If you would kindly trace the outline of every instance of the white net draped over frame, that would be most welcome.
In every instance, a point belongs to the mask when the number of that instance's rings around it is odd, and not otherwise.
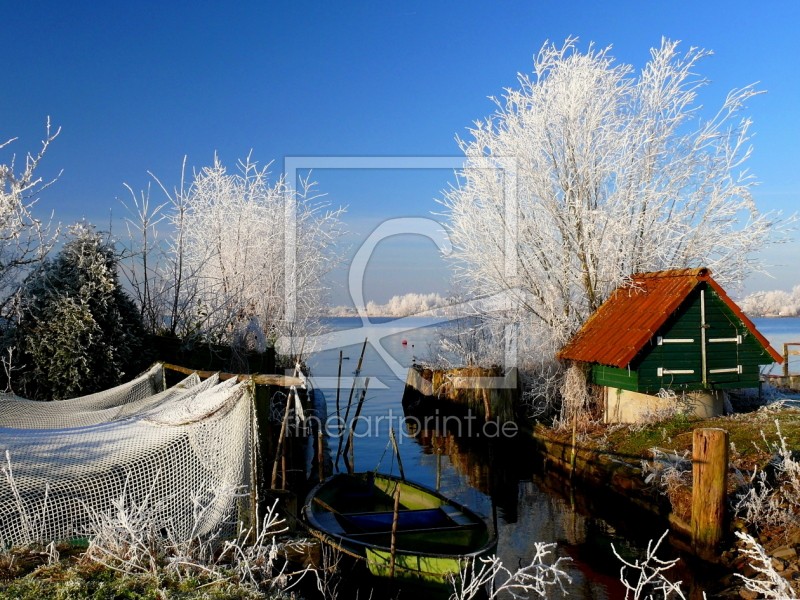
[[[147,501],[154,519],[178,538],[212,532],[228,519],[234,506],[234,491],[249,485],[252,427],[252,399],[248,382],[236,383],[236,378],[220,383],[216,375],[203,381],[194,373],[175,386],[164,390],[163,368],[159,365],[125,385],[90,396],[54,402],[35,402],[8,395],[0,396],[0,459],[4,473],[0,480],[0,547],[91,536],[92,516],[115,510],[113,502],[121,500],[137,506]],[[197,506],[205,507],[199,518]]]

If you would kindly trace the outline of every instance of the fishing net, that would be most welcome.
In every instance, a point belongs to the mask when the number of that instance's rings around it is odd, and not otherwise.
[[[220,383],[216,375],[202,382],[193,374],[176,386],[162,391],[163,373],[155,368],[128,385],[125,393],[120,388],[78,399],[34,404],[18,398],[0,402],[0,457],[4,474],[0,481],[0,547],[92,536],[102,516],[147,508],[147,518],[159,529],[181,540],[219,530],[231,517],[243,489],[249,485],[253,432],[252,403],[249,383],[233,379]],[[15,416],[9,407],[25,407]],[[70,412],[67,407],[73,403],[81,409]],[[108,399],[114,395],[117,405]]]
[[[52,429],[78,427],[112,421],[130,410],[125,407],[147,399],[165,390],[163,365],[157,363],[151,369],[129,382],[111,389],[85,396],[64,400],[59,400],[48,402],[28,400],[12,394],[0,394],[0,427],[30,429]],[[195,374],[180,383],[190,385],[199,383],[199,377]]]

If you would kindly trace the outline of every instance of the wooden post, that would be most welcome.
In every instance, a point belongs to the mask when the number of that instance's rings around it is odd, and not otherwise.
[[[361,353],[354,376],[349,397],[344,419],[344,427],[346,428],[351,406],[356,383],[362,367],[364,355],[368,340],[368,338],[365,338]],[[335,468],[338,468],[339,458],[342,452],[343,435],[340,435],[336,459],[335,464]],[[345,453],[348,451],[345,447]]]
[[[390,428],[390,438],[395,452],[397,457],[400,474],[402,480],[405,481],[404,471],[402,463],[401,457],[394,430],[394,428]]]
[[[395,492],[392,527],[391,534],[390,557],[390,579],[393,579],[395,574],[396,548],[396,535],[398,523],[400,496],[400,485],[398,482]]]
[[[572,434],[571,446],[570,473],[570,480],[572,480],[574,474],[576,462],[577,450],[576,444],[577,442],[577,417],[578,411],[577,406],[573,411]]]
[[[349,449],[349,460],[347,463],[349,467],[348,472],[352,475],[354,472],[355,463],[354,450],[354,444],[350,442]],[[353,428],[351,427],[350,435],[352,436]]]
[[[437,449],[437,469],[436,488],[436,492],[440,491],[441,483],[441,449]]]
[[[337,379],[336,402],[336,415],[337,419],[340,418],[340,401],[341,379],[341,374],[343,358],[343,352],[341,349],[339,355],[338,372]]]
[[[268,385],[253,385],[254,390],[255,418],[254,435],[256,447],[254,459],[256,463],[255,471],[256,475],[252,483],[255,492],[259,498],[263,496],[263,491],[267,489],[269,472],[269,457],[272,453],[270,449],[270,405],[272,393],[272,388]],[[256,522],[260,522],[261,515],[257,514]],[[257,505],[256,512],[261,509]]]
[[[259,436],[259,431],[257,397],[257,385],[251,380],[250,384],[251,398],[252,402],[251,407],[251,423],[250,432],[251,440],[249,457],[250,459],[250,495],[249,518],[245,521],[240,520],[244,528],[249,528],[250,532],[247,539],[250,544],[254,543],[259,529],[259,487],[262,474],[258,459],[258,450],[260,441]]]
[[[354,430],[357,425],[363,405],[370,381],[369,376],[365,380],[365,384],[360,397],[355,414],[350,426],[348,439],[347,440],[344,451],[345,457],[345,462],[347,462],[347,458],[346,454],[350,451],[350,458],[348,466],[348,472],[352,474],[354,467]]]
[[[728,460],[728,432],[719,428],[694,429],[693,440],[693,483],[691,528],[693,550],[702,557],[711,557],[715,555],[723,536],[727,488]]]
[[[322,482],[324,481],[324,464],[323,441],[323,432],[320,426],[317,435],[317,455],[318,463],[319,481]]]
[[[281,426],[279,437],[277,444],[277,452],[273,466],[271,481],[271,489],[276,489],[278,469],[279,464],[282,453],[282,449],[284,440],[290,411],[292,389],[286,398],[286,406],[283,420]]]
[[[286,478],[287,474],[286,461],[286,447],[285,449],[286,442],[284,438],[284,444],[283,451],[281,455],[281,490],[286,490]]]

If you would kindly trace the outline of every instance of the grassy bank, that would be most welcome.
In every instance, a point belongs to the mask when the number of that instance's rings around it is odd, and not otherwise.
[[[84,554],[86,547],[76,548],[63,544],[57,548],[56,555],[44,548],[19,548],[0,552],[0,599],[19,600],[164,600],[168,598],[176,600],[298,600],[298,596],[265,582],[261,586],[243,582],[235,571],[217,568],[206,572],[196,568],[192,574],[190,569],[178,570],[160,567],[153,572],[122,570],[121,565],[101,564]]]

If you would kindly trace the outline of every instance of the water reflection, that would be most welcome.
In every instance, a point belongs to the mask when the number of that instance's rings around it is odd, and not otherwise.
[[[451,414],[444,405],[400,407],[405,381],[398,380],[369,346],[365,358],[363,376],[380,377],[387,389],[369,391],[363,414],[368,417],[385,416],[390,412],[416,418],[406,420],[400,448],[407,477],[442,493],[493,519],[498,533],[498,555],[510,569],[527,563],[533,558],[536,542],[555,542],[557,555],[572,559],[566,570],[573,581],[566,586],[570,599],[624,599],[624,588],[619,581],[620,563],[611,551],[611,543],[624,558],[635,559],[641,556],[649,539],[657,539],[666,530],[666,524],[614,494],[593,488],[582,494],[556,473],[545,470],[532,443],[522,434],[512,438],[494,438],[460,435],[454,421],[429,421],[427,426],[423,417],[439,409],[439,415]],[[374,469],[379,465],[382,472],[399,472],[391,452],[386,453],[388,439],[384,436],[356,438],[356,470]],[[406,366],[411,366],[414,350],[409,346],[425,347],[435,334],[435,329],[423,329],[383,338],[384,347]],[[670,575],[687,582],[693,598],[719,578],[719,574],[705,566],[698,570],[686,559]],[[329,350],[313,356],[310,362],[315,376],[336,376],[339,350]],[[326,392],[329,414],[335,410],[335,393]],[[345,347],[345,356],[358,356],[359,346]],[[663,558],[675,556],[675,551],[665,543]],[[401,597],[423,598],[418,591]],[[553,598],[563,598],[557,589],[549,595]],[[345,364],[343,375],[355,366]],[[337,325],[343,327],[347,323],[339,318]]]

